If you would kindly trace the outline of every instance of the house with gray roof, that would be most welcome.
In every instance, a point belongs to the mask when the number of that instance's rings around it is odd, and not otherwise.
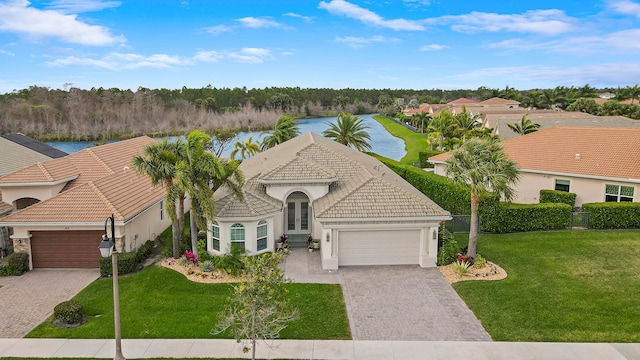
[[[424,267],[436,266],[438,223],[450,219],[450,214],[373,157],[313,133],[308,132],[243,161],[240,167],[246,178],[243,188],[244,200],[240,201],[224,188],[218,189],[214,195],[218,215],[207,231],[207,252],[217,255],[229,252],[232,245],[243,247],[252,255],[276,250],[278,240],[283,233],[292,238],[304,239],[309,235],[319,240],[323,269],[336,269],[340,266],[415,264]]]

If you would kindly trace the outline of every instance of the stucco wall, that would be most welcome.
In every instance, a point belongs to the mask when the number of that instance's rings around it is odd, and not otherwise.
[[[2,194],[3,202],[15,205],[14,203],[17,199],[24,198],[34,198],[42,201],[50,198],[59,193],[66,184],[64,181],[63,183],[54,185],[32,186],[7,186],[1,188]]]
[[[161,232],[171,225],[171,220],[167,212],[166,205],[164,203],[164,220],[160,220],[160,210],[161,208],[160,201],[136,217],[130,222],[125,225],[124,230],[126,237],[125,251],[135,251],[148,240],[154,240],[156,236],[159,236]]]
[[[275,240],[280,236],[282,227],[279,220],[282,216],[276,215],[272,216],[248,221],[223,221],[219,219],[217,221],[220,231],[220,251],[214,250],[212,246],[212,240],[211,225],[207,232],[207,252],[213,255],[218,255],[228,253],[231,248],[230,230],[232,225],[236,223],[243,224],[245,231],[245,248],[249,254],[257,254],[275,250]],[[257,226],[260,221],[267,221],[267,246],[265,250],[257,251]]]

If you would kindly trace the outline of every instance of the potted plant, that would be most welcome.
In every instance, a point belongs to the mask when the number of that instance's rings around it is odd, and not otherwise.
[[[276,249],[279,250],[286,249],[288,248],[288,244],[287,239],[288,241],[288,237],[287,235],[283,233],[278,240],[276,244]]]
[[[313,239],[313,245],[314,249],[319,249],[320,245],[320,243],[318,239]]]
[[[312,242],[308,244],[308,248],[309,252],[313,252],[314,248],[314,246]]]

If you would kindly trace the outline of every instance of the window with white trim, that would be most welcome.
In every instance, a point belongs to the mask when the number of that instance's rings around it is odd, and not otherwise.
[[[162,222],[165,218],[164,211],[164,201],[161,201],[160,204],[160,219]]]
[[[634,194],[634,187],[630,186],[615,185],[609,184],[605,184],[605,202],[632,202]]]
[[[220,251],[220,230],[219,226],[217,222],[213,222],[211,230],[212,234],[212,249],[218,251]]]
[[[570,186],[570,180],[555,179],[555,190],[569,192]]]
[[[234,245],[239,247],[243,249],[245,249],[245,226],[239,223],[236,223],[231,226],[230,233],[231,245],[234,246]]]
[[[267,242],[268,226],[266,221],[261,221],[258,223],[257,230],[257,245],[256,247],[257,251],[265,250],[267,247]]]

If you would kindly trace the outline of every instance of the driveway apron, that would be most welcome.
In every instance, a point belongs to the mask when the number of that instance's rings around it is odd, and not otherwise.
[[[437,268],[422,268],[418,266],[360,266],[342,267],[338,270],[330,272],[319,270],[320,259],[319,252],[309,253],[302,249],[295,249],[285,262],[285,276],[297,282],[341,283],[343,291],[353,339],[358,340],[464,341],[491,341],[490,337],[478,320],[442,275]]]
[[[0,277],[0,338],[19,338],[24,336],[31,330],[52,315],[54,307],[59,303],[70,299],[85,287],[99,277],[99,269],[61,270],[36,269],[20,276]]]

